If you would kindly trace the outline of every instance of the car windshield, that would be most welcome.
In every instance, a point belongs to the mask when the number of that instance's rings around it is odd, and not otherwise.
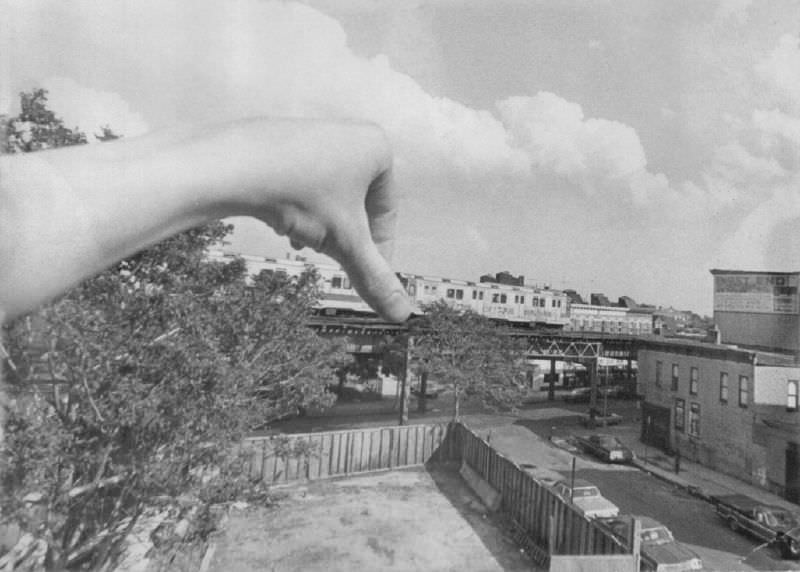
[[[654,543],[661,543],[673,541],[673,538],[669,530],[665,527],[658,527],[656,528],[642,530],[641,537],[642,542],[653,544]]]
[[[573,495],[574,498],[595,497],[600,496],[600,492],[597,488],[593,486],[587,487],[575,487]]]
[[[790,528],[799,525],[797,518],[794,515],[787,511],[777,510],[772,510],[764,512],[765,523],[767,526],[774,527]]]
[[[604,447],[613,449],[621,446],[615,437],[606,436],[608,437],[597,437],[593,440]]]

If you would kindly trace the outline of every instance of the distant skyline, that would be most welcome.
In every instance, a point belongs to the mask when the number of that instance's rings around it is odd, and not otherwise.
[[[505,269],[538,284],[606,294],[612,301],[625,294],[641,302],[711,314],[713,268],[790,271],[800,267],[800,1],[664,0],[438,0],[309,0],[304,3],[253,0],[157,2],[153,0],[87,1],[33,0],[7,3],[0,29],[0,111],[14,112],[18,91],[45,86],[50,92],[51,107],[70,125],[92,134],[107,124],[128,138],[172,124],[261,114],[368,118],[384,126],[396,152],[396,181],[402,204],[393,266],[401,271],[473,280]],[[231,249],[249,254],[285,256],[289,243],[252,219],[236,219]],[[319,262],[327,260],[306,249],[299,254]]]

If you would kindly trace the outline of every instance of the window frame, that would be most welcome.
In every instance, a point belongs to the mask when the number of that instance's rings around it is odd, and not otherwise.
[[[690,366],[690,378],[689,391],[690,395],[698,395],[699,383],[699,368],[695,366]]]
[[[701,411],[700,404],[696,402],[691,402],[689,410],[689,419],[688,434],[693,437],[700,437],[700,415]]]
[[[740,375],[739,380],[738,403],[740,408],[747,408],[749,404],[749,377],[744,375]]]
[[[800,381],[796,380],[787,380],[787,411],[798,411],[798,407],[800,403],[798,400],[800,392]],[[792,387],[794,389],[792,392]]]
[[[674,407],[674,421],[673,425],[676,430],[681,432],[685,432],[686,418],[686,407],[685,400],[681,398],[675,398]],[[680,416],[678,415],[680,410]]]
[[[672,363],[671,370],[671,391],[678,391],[679,387],[679,383],[680,373],[679,364],[675,363]]]
[[[729,400],[729,377],[728,372],[720,372],[719,399],[722,404],[727,404]]]

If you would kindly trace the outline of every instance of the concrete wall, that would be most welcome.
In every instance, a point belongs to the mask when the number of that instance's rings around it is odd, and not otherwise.
[[[719,327],[722,343],[792,351],[800,351],[800,316],[789,314],[742,312],[729,312],[716,310],[714,314],[714,322]]]
[[[779,406],[785,408],[787,404],[788,390],[788,380],[800,381],[800,367],[788,367],[756,366],[756,382],[754,388],[754,402],[758,404]]]

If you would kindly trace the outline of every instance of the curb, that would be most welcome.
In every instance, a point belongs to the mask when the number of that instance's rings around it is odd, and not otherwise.
[[[657,478],[686,490],[690,494],[710,503],[712,502],[711,498],[698,486],[690,484],[678,477],[674,477],[663,469],[646,465],[641,461],[635,459],[631,464],[640,470]]]

